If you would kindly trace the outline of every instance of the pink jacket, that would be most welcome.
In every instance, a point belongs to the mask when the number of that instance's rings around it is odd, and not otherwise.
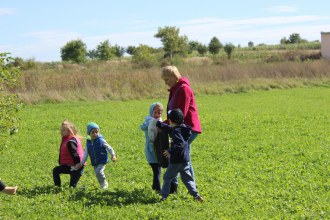
[[[193,131],[200,133],[202,132],[201,126],[198,115],[198,112],[194,96],[194,94],[190,86],[189,80],[186,78],[180,78],[176,84],[172,87],[169,90],[169,97],[167,107],[167,117],[169,110],[180,108],[184,115],[184,123],[187,125],[191,126]]]
[[[59,161],[60,165],[65,165],[74,166],[75,164],[73,159],[70,153],[68,148],[68,144],[71,139],[75,139],[77,144],[77,153],[79,156],[81,161],[84,153],[81,143],[79,139],[74,137],[75,136],[68,136],[66,137],[62,137],[62,142],[60,148],[60,157]]]

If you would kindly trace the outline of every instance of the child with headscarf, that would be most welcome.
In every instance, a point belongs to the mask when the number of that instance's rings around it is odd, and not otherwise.
[[[163,110],[163,106],[160,102],[156,102],[151,104],[149,108],[149,112],[148,116],[146,116],[144,121],[140,126],[140,130],[144,131],[146,140],[145,145],[145,154],[147,161],[152,169],[153,173],[153,178],[152,189],[158,192],[160,192],[160,184],[161,166],[158,161],[154,146],[153,145],[153,141],[155,141],[157,134],[157,130],[156,123],[159,119],[161,122],[161,118]]]

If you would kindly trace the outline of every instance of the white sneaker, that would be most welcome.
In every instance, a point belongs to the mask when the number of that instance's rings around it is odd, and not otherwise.
[[[108,183],[106,182],[102,184],[101,185],[101,189],[104,190],[108,189]]]

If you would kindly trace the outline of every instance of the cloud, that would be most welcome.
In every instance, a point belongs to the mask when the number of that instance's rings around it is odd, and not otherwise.
[[[320,30],[326,30],[329,26],[330,16],[316,16],[312,15],[310,16],[286,16],[264,17],[249,19],[225,19],[205,18],[197,20],[193,20],[184,22],[179,25],[181,35],[186,35],[191,40],[196,40],[207,44],[213,36],[217,36],[222,41],[230,41],[233,43],[237,43],[244,44],[251,40],[257,39],[264,43],[278,43],[281,37],[285,36],[292,33],[300,33],[301,37],[306,38],[305,33],[306,34],[314,39],[307,38],[309,40],[319,39]],[[313,33],[309,33],[312,29]]]
[[[248,19],[224,19],[210,18],[206,18],[191,20],[179,23],[177,23],[177,25],[182,26],[191,26],[200,28],[201,27],[211,28],[228,27],[236,27],[240,25],[256,26],[257,25],[280,25],[294,23],[298,23],[316,21],[328,20],[330,17],[328,16],[320,16],[313,15],[309,16],[282,16],[268,17],[264,17]]]
[[[34,59],[38,61],[60,61],[60,48],[64,46],[68,41],[77,39],[82,37],[82,35],[78,33],[65,31],[61,30],[46,30],[48,31],[43,31],[28,33],[21,36],[24,42],[31,42],[29,43],[9,45],[0,45],[0,51],[10,51],[12,57],[21,57],[25,59]],[[32,39],[26,39],[30,37]]]
[[[283,6],[278,6],[267,8],[265,9],[268,11],[272,13],[282,13],[295,12],[299,9],[297,7],[293,6],[289,6],[281,5]]]
[[[110,44],[113,45],[117,44],[118,45],[123,47],[132,46],[139,46],[140,44],[144,44],[155,47],[161,47],[160,40],[155,38],[154,35],[157,31],[156,29],[153,31],[143,31],[133,32],[135,31],[128,32],[124,32],[112,34],[109,34],[93,36],[84,37],[83,40],[88,46],[88,48],[90,48],[94,49],[99,43],[104,41],[105,40],[109,40]]]
[[[213,36],[217,36],[222,43],[227,43],[240,44],[244,47],[250,41],[255,43],[278,44],[282,37],[288,37],[293,33],[299,33],[301,37],[310,41],[320,39],[320,31],[330,31],[330,16],[305,15],[307,16],[281,16],[263,17],[247,19],[232,19],[210,18],[204,18],[184,21],[166,25],[180,28],[180,35],[186,35],[191,40],[195,40],[207,45]],[[25,38],[24,42],[30,42],[29,44],[15,45],[8,46],[4,45],[0,45],[0,49],[4,48],[15,56],[26,58],[34,57],[38,61],[60,61],[60,49],[68,42],[72,40],[81,39],[87,46],[88,50],[95,49],[98,44],[108,39],[112,45],[116,44],[123,47],[132,46],[137,46],[141,44],[145,44],[154,47],[161,47],[161,41],[154,37],[158,30],[159,26],[152,22],[146,22],[138,20],[134,29],[130,24],[117,33],[111,32],[100,34],[96,34],[92,30],[91,34],[61,30],[51,30],[28,33],[23,36]]]
[[[8,8],[0,8],[0,16],[10,15],[14,13],[14,11],[12,9]]]
[[[62,46],[67,42],[71,40],[81,39],[82,37],[82,35],[76,32],[67,31],[59,30],[46,30],[48,31],[43,31],[28,33],[23,36],[25,37],[34,38],[39,42],[42,44],[57,44],[55,45],[63,44]]]
[[[18,46],[19,45],[0,45],[0,49],[7,49],[3,51],[10,50],[14,57],[21,57],[25,59],[30,59],[32,58],[38,61],[44,62],[45,61],[60,61],[60,49],[67,43],[72,40],[81,39],[86,45],[88,50],[95,49],[98,44],[108,39],[111,45],[115,45],[116,44],[123,47],[132,46],[137,46],[141,44],[149,45],[155,47],[160,47],[161,45],[160,40],[153,37],[156,31],[130,32],[125,32],[113,34],[96,35],[90,36],[85,36],[80,33],[61,30],[46,30],[48,31],[43,31],[28,33],[22,37],[28,38],[32,38],[33,42],[32,43]]]

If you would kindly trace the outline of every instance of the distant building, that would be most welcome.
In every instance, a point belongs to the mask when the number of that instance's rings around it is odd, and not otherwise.
[[[330,59],[330,32],[321,32],[321,51],[322,57],[326,59]]]

